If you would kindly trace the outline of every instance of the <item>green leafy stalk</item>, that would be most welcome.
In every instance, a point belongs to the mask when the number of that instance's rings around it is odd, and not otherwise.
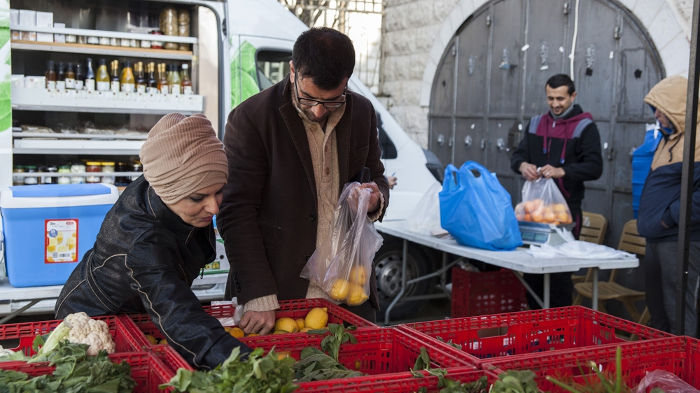
[[[349,341],[354,344],[358,343],[356,339],[349,331],[357,329],[353,326],[349,326],[346,330],[342,325],[336,324],[328,324],[328,329],[312,330],[307,333],[316,334],[324,334],[329,331],[332,333],[323,338],[321,345],[321,349],[328,354],[337,362],[341,345]]]

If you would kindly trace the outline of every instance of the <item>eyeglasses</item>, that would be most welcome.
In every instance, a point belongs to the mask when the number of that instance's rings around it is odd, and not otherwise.
[[[347,90],[347,83],[340,97],[344,100],[342,101],[324,101],[313,99],[307,98],[303,98],[299,96],[297,88],[296,78],[295,77],[294,85],[295,93],[298,100],[301,105],[308,106],[316,106],[320,104],[327,108],[331,109],[335,109],[340,107],[346,103],[345,99]]]

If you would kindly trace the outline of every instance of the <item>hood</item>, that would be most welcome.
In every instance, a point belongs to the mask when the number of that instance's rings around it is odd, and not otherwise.
[[[661,111],[669,120],[678,134],[682,134],[685,129],[685,122],[686,104],[688,80],[682,76],[672,76],[662,80],[653,87],[644,99],[644,102]]]

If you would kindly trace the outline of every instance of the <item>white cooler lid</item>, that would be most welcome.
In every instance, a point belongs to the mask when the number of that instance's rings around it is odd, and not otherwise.
[[[77,184],[55,185],[38,185],[14,186],[3,188],[0,193],[0,208],[6,209],[25,208],[66,207],[100,205],[111,205],[115,203],[119,196],[118,190],[114,185],[108,184]]]

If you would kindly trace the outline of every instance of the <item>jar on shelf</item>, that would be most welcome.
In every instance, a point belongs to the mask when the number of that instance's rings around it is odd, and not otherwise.
[[[108,37],[100,37],[99,40],[99,44],[105,46],[109,46],[110,44],[110,38]]]
[[[179,36],[178,29],[178,15],[177,10],[171,6],[167,6],[161,11],[159,20],[160,24],[160,31],[162,31],[164,35],[175,36]],[[178,49],[178,44],[171,42],[167,42],[163,45],[165,49],[176,50]]]
[[[163,41],[159,40],[156,36],[161,36],[163,35],[162,31],[154,30],[149,33],[155,36],[153,40],[151,40],[151,48],[154,49],[163,49]]]
[[[46,176],[42,177],[42,183],[45,184],[56,184],[57,182],[57,178],[53,176]],[[57,173],[58,169],[56,166],[51,165],[46,167],[46,172],[49,173]]]
[[[131,176],[131,181],[133,181],[137,180],[143,171],[143,167],[141,163],[139,162],[133,162],[131,166],[131,172],[135,172],[139,173]]]
[[[71,182],[71,177],[69,176],[59,176],[57,179],[57,184],[70,184]],[[61,173],[71,173],[71,166],[69,165],[60,165],[57,172],[60,174]]]
[[[76,35],[72,34],[68,34],[67,36],[66,34],[66,43],[76,43],[78,42],[78,38]]]
[[[24,185],[24,179],[25,167],[20,165],[14,165],[13,168],[13,185],[16,186],[20,185]]]
[[[131,181],[130,177],[124,176],[116,176],[115,179],[115,185],[118,186],[127,186]],[[130,170],[130,166],[128,163],[124,162],[118,162],[116,165],[116,172],[122,172],[120,173],[129,172]]]
[[[80,44],[87,44],[87,36],[78,36],[77,39],[77,43]]]
[[[79,163],[73,163],[70,167],[70,172],[73,173],[84,173],[86,172],[86,168],[85,164]],[[86,178],[83,176],[72,176],[70,180],[72,184],[82,184],[86,182]]]
[[[101,176],[97,175],[93,175],[93,173],[102,173],[102,162],[87,162],[85,171],[91,174],[87,176],[86,181],[88,183],[101,183]]]
[[[114,173],[115,171],[115,163],[113,162],[103,162],[101,163],[102,167],[102,173]],[[103,175],[102,178],[102,183],[113,184],[115,184],[115,177],[112,175]]]
[[[26,175],[24,177],[24,185],[34,185],[38,184],[38,179],[36,175],[33,176],[29,174],[36,174],[37,170],[37,166],[33,165],[29,165],[25,167],[25,171]]]

